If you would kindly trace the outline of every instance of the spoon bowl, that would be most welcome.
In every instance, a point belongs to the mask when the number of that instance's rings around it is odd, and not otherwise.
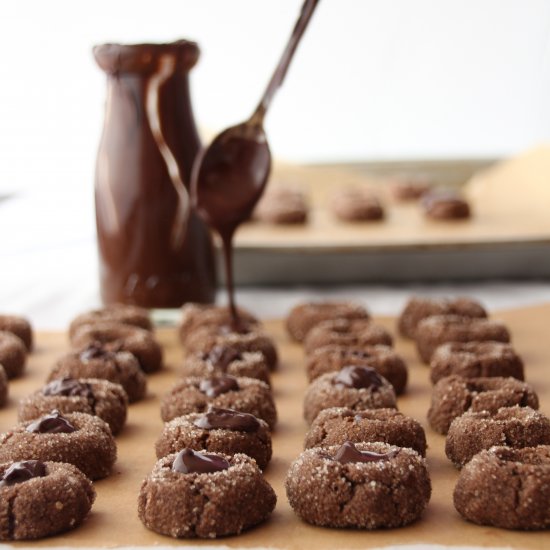
[[[262,125],[250,120],[225,130],[214,139],[207,149],[202,152],[195,162],[191,193],[193,205],[208,224],[220,232],[229,232],[250,216],[255,205],[259,199],[267,182],[271,167],[271,155],[265,132]]]

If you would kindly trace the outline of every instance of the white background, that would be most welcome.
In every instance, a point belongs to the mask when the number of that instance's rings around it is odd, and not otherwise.
[[[82,309],[98,304],[93,199],[94,160],[102,126],[106,76],[97,68],[91,54],[92,45],[104,42],[169,41],[183,37],[198,41],[203,55],[192,75],[192,90],[197,122],[212,133],[248,116],[258,101],[299,12],[302,0],[85,0],[1,0],[0,9],[0,195],[13,194],[12,199],[0,201],[0,310],[32,314],[40,327],[60,327]],[[502,156],[514,153],[550,138],[550,0],[322,0],[266,123],[274,155],[293,161],[326,161],[375,159]],[[380,311],[395,310],[408,292],[398,293],[397,301],[376,302],[377,288],[367,294]],[[271,308],[284,302],[277,294],[265,307],[274,314],[285,313]],[[512,297],[508,286],[494,299]],[[256,306],[259,296],[252,292],[249,297]],[[530,299],[542,295],[536,287]],[[289,295],[293,301],[304,293]]]
[[[492,156],[513,153],[550,137],[550,3],[546,0],[322,0],[267,122],[272,149],[278,157],[296,161],[431,157]],[[4,1],[0,5],[0,191],[25,187],[90,186],[103,115],[104,76],[92,60],[91,46],[103,42],[168,41],[182,37],[198,40],[204,53],[192,77],[193,100],[199,125],[215,132],[249,115],[256,104],[299,11],[301,0],[91,0]]]

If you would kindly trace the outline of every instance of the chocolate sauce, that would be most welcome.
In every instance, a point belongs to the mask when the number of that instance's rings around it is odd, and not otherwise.
[[[69,378],[62,378],[64,379],[55,380],[46,385],[42,390],[42,394],[46,396],[84,397],[90,401],[94,401],[94,395],[90,384],[80,382],[77,380]]]
[[[188,448],[185,448],[177,454],[172,465],[172,471],[185,474],[192,473],[212,473],[229,469],[230,465],[225,459],[216,455],[196,452]]]
[[[201,380],[199,384],[199,390],[204,393],[209,397],[213,398],[230,391],[235,391],[239,390],[239,386],[235,377],[228,375],[221,375]]]
[[[305,0],[302,11],[287,45],[257,108],[250,119],[243,123],[229,128],[217,136],[206,150],[198,156],[193,168],[192,183],[192,201],[202,218],[220,235],[223,246],[227,289],[229,298],[229,305],[234,325],[239,326],[239,318],[234,298],[233,261],[232,243],[234,234],[238,226],[249,218],[266,185],[271,167],[271,155],[263,125],[263,120],[277,89],[281,86],[299,42],[310,20],[318,0]]]
[[[237,361],[242,359],[242,355],[241,352],[232,347],[220,345],[217,345],[211,349],[208,353],[204,355],[204,360],[208,362],[213,366],[222,370],[226,371],[229,366],[233,361]]]
[[[378,453],[370,451],[359,451],[352,442],[346,441],[337,451],[333,458],[334,460],[343,464],[360,462],[364,463],[381,461],[385,461],[389,460],[397,455],[399,451],[395,450],[385,453]]]
[[[148,307],[178,307],[185,301],[212,302],[215,294],[215,271],[211,237],[204,224],[190,208],[188,189],[192,166],[200,145],[192,111],[187,75],[199,58],[199,49],[195,43],[183,40],[168,44],[145,44],[131,45],[107,44],[95,47],[93,51],[97,63],[107,74],[107,96],[104,128],[97,157],[95,191],[97,232],[100,257],[101,295],[105,303],[123,302]]]
[[[207,413],[204,413],[194,421],[194,425],[202,429],[227,429],[235,431],[250,432],[254,432],[258,430],[261,425],[255,416],[251,414],[239,412],[232,409],[227,409],[212,407]]]
[[[69,420],[62,416],[58,410],[54,410],[51,414],[44,416],[27,426],[26,431],[32,433],[48,434],[69,433],[77,431],[77,428],[72,425]]]
[[[114,352],[105,348],[101,343],[97,342],[93,342],[80,352],[79,357],[82,361],[87,362],[94,359],[103,359],[107,358],[112,359],[114,356]]]
[[[47,472],[46,465],[42,462],[38,460],[30,460],[26,461],[16,462],[4,471],[4,473],[0,478],[0,487],[18,484],[33,478],[46,476]]]
[[[333,379],[333,384],[338,386],[358,389],[365,388],[371,388],[375,391],[383,385],[383,379],[374,368],[363,366],[346,366],[339,371],[337,376]]]

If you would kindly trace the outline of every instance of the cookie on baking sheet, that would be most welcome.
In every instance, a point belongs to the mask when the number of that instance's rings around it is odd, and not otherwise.
[[[343,319],[369,319],[370,315],[362,305],[346,301],[328,301],[324,302],[310,302],[300,303],[292,308],[287,318],[286,323],[287,332],[295,341],[302,342],[313,327],[324,321]]]
[[[550,527],[550,450],[550,446],[543,445],[518,449],[506,447],[494,447],[479,453],[462,469],[453,493],[454,506],[463,518],[477,524],[494,526],[500,528],[526,530],[544,529]]]
[[[393,348],[384,345],[362,346],[329,345],[313,350],[306,358],[306,373],[310,382],[324,374],[341,370],[345,366],[368,366],[373,368],[391,383],[397,395],[402,394],[405,390],[408,377],[407,367],[403,359],[397,354]]]
[[[449,428],[445,445],[445,451],[448,458],[459,468],[468,462],[478,453],[493,446],[505,446],[513,448],[529,447],[550,444],[550,421],[547,416],[528,407],[501,407],[495,414],[488,411],[467,412],[453,420]]]
[[[57,411],[52,412],[35,420],[22,423],[0,435],[0,463],[35,459],[43,461],[66,462],[74,465],[93,481],[109,475],[116,458],[116,445],[108,424],[96,416],[76,412],[63,415]]]
[[[477,301],[471,298],[464,297],[448,298],[424,298],[412,296],[398,318],[398,330],[401,335],[408,338],[414,338],[417,325],[422,320],[433,315],[437,315],[452,314],[475,318],[487,318],[488,314],[484,307]]]
[[[226,325],[220,326],[204,326],[195,330],[186,338],[185,345],[186,350],[188,354],[208,353],[214,348],[220,346],[232,349],[239,352],[261,352],[264,356],[267,365],[271,371],[276,368],[278,361],[278,353],[273,339],[258,326],[242,327],[237,331]]]
[[[383,327],[374,323],[367,319],[357,319],[353,320],[341,319],[336,320],[326,321],[318,324],[309,331],[304,341],[304,349],[307,355],[320,348],[331,345],[346,346],[371,346],[378,345],[393,346],[393,339],[390,333]]]
[[[271,430],[275,426],[277,415],[274,401],[269,386],[265,383],[259,380],[244,377],[238,378],[228,375],[222,375],[205,378],[191,377],[180,379],[171,390],[161,400],[161,417],[165,422],[186,414],[206,412],[210,406],[234,410],[251,414],[267,422]]]
[[[120,432],[126,420],[128,403],[127,395],[122,386],[105,380],[97,379],[81,379],[64,378],[54,380],[35,392],[20,400],[18,408],[18,418],[20,422],[36,419],[56,409],[63,414],[75,412],[80,412],[97,416],[106,422],[114,435]]]
[[[17,336],[11,332],[3,331],[0,330],[0,363],[4,368],[6,374],[9,380],[10,379],[20,376],[23,372],[25,368],[27,356],[27,350],[23,341]]]
[[[80,349],[93,344],[97,344],[111,351],[128,351],[136,357],[142,370],[146,373],[156,372],[162,368],[162,349],[150,331],[138,327],[110,322],[102,322],[91,325],[84,325],[77,329],[71,339],[73,348]]]
[[[95,491],[91,482],[80,470],[71,464],[50,461],[29,460],[25,461],[0,463],[0,540],[26,540],[42,538],[70,530],[78,526],[85,519],[95,499]]]
[[[415,337],[417,349],[420,357],[425,363],[429,363],[433,353],[440,345],[450,342],[495,341],[510,343],[510,333],[504,323],[498,321],[479,318],[472,318],[450,314],[432,316],[424,319],[418,324]]]
[[[226,409],[212,407],[205,413],[192,413],[175,418],[165,424],[163,431],[155,445],[156,453],[158,458],[177,452],[185,448],[189,448],[198,451],[216,452],[231,455],[242,453],[254,458],[260,469],[264,470],[271,458],[272,452],[271,439],[268,423],[250,414],[236,411],[232,409]]]
[[[368,367],[347,366],[337,372],[329,373],[321,376],[312,382],[306,392],[304,399],[304,418],[310,425],[321,410],[334,407],[347,407],[356,411],[365,409],[384,408],[396,408],[396,398],[394,389],[388,381],[377,373],[375,369]]]
[[[426,217],[433,220],[454,221],[467,219],[471,217],[471,210],[469,202],[460,194],[453,190],[437,189],[427,193],[422,196],[421,203]]]
[[[200,352],[186,356],[180,371],[183,377],[193,376],[206,377],[224,374],[228,374],[237,377],[245,377],[254,378],[265,382],[270,386],[270,380],[269,369],[264,354],[258,351],[240,351],[235,347],[231,347],[227,345],[219,345],[206,352]]]
[[[19,337],[23,342],[28,352],[32,350],[33,346],[33,331],[30,322],[25,318],[20,316],[14,315],[0,314],[0,331],[5,331],[10,332]]]
[[[347,442],[340,446],[321,448],[317,447],[306,450],[290,466],[285,483],[288,500],[295,513],[306,522],[316,525],[328,527],[371,529],[403,527],[418,519],[425,510],[431,495],[431,483],[425,460],[414,450],[376,442],[355,444]]]
[[[538,397],[530,385],[514,378],[490,377],[482,377],[466,379],[456,375],[440,379],[433,389],[430,408],[427,417],[432,428],[439,433],[446,434],[453,420],[468,411],[487,411],[496,413],[502,407],[527,406],[537,410],[539,406]]]
[[[7,376],[5,371],[2,365],[0,363],[0,407],[2,407],[6,404],[8,396],[9,390],[9,385]]]
[[[231,327],[233,321],[230,309],[226,306],[220,306],[192,303],[187,303],[181,308],[182,315],[178,331],[181,342],[185,347],[188,336],[194,333],[197,329],[205,327]],[[237,309],[240,323],[245,327],[250,328],[261,325],[260,321],[251,313],[243,308],[239,307]]]
[[[392,177],[392,181],[390,183],[390,191],[391,195],[395,201],[400,202],[415,201],[419,199],[433,188],[435,182],[432,177],[422,174],[399,174]]]
[[[276,187],[272,187],[268,186],[253,212],[253,218],[261,222],[278,225],[299,224],[303,224],[307,222],[308,212],[309,208],[307,202],[305,194],[297,188],[280,186]]]
[[[84,378],[91,378],[104,379],[122,386],[127,394],[130,404],[145,397],[147,384],[146,377],[139,365],[139,363],[134,355],[125,351],[111,351],[106,347],[99,344],[92,344],[82,349],[69,353],[61,357],[53,367],[48,376],[48,382],[58,379],[69,378],[77,379]]]
[[[138,327],[150,331],[154,330],[148,310],[137,306],[124,304],[112,304],[96,310],[85,312],[79,315],[70,323],[69,330],[69,336],[71,340],[78,329],[85,325],[92,325],[105,322],[112,323],[116,323]]]
[[[520,380],[524,380],[524,366],[521,358],[510,344],[501,342],[486,341],[484,342],[451,342],[438,346],[432,355],[430,362],[430,379],[434,384],[441,379],[451,375],[458,375],[464,378],[493,377],[512,377]]]
[[[371,189],[355,186],[351,187],[343,187],[334,192],[331,198],[330,209],[335,217],[340,220],[346,222],[356,222],[379,221],[383,219],[385,215],[384,209],[380,201],[376,195]]]
[[[359,411],[346,408],[330,408],[321,411],[314,420],[306,436],[304,447],[306,448],[340,445],[348,441],[356,443],[367,442],[381,442],[402,447],[412,448],[422,456],[426,455],[426,438],[423,427],[415,420],[402,414],[395,409],[375,409]]]
[[[158,533],[176,538],[212,538],[238,534],[266,520],[274,509],[276,502],[275,492],[262,475],[254,460],[242,453],[231,456],[218,453],[206,453],[185,449],[178,453],[169,455],[159,460],[142,484],[138,501],[138,516],[146,527]]]

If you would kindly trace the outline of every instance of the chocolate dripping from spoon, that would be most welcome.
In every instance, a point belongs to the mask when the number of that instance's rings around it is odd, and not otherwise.
[[[192,178],[192,202],[206,222],[218,232],[222,241],[226,278],[226,283],[233,328],[237,332],[241,326],[234,298],[233,255],[232,240],[237,227],[250,216],[265,187],[271,168],[271,156],[263,125],[265,115],[277,90],[282,84],[294,54],[319,0],[305,0],[300,15],[281,58],[253,115],[245,122],[227,129],[216,137],[207,149],[202,151],[195,161]]]

